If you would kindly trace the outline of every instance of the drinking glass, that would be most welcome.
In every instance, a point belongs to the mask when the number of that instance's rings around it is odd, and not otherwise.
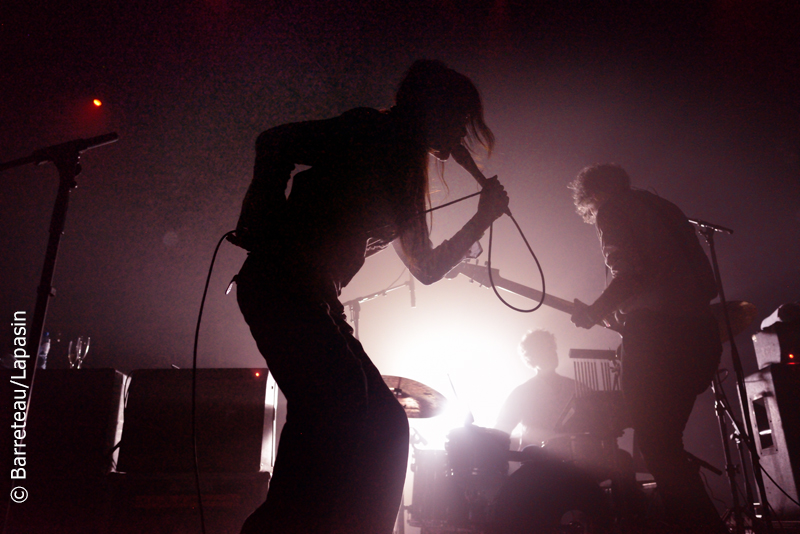
[[[87,355],[90,345],[91,338],[87,336],[79,336],[74,342],[70,340],[68,347],[68,357],[71,369],[80,369],[81,366]]]

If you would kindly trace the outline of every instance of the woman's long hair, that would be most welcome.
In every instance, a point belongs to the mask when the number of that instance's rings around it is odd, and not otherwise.
[[[406,184],[406,196],[416,213],[423,213],[430,204],[430,183],[428,173],[428,148],[424,128],[425,120],[428,115],[455,116],[465,116],[467,133],[463,143],[471,152],[475,152],[476,144],[480,145],[491,155],[495,140],[493,133],[485,123],[482,99],[476,87],[469,78],[446,66],[443,62],[435,60],[416,60],[405,75],[397,91],[393,111],[408,120],[412,130],[419,138],[414,140],[422,149],[415,155]],[[427,226],[424,216],[412,217],[413,230],[404,232],[402,240],[403,250],[413,259],[413,249],[420,244],[418,240],[427,237]]]

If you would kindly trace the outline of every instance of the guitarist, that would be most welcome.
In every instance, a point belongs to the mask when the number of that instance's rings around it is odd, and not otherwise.
[[[683,533],[721,533],[727,531],[703,486],[697,466],[690,462],[683,447],[683,432],[697,396],[707,388],[719,364],[721,349],[718,328],[708,304],[717,293],[712,269],[691,224],[677,206],[649,192],[632,188],[629,176],[623,168],[615,164],[600,164],[584,168],[569,185],[578,212],[587,224],[595,224],[612,280],[591,306],[575,300],[576,309],[571,320],[576,326],[587,329],[615,315],[622,325],[622,386],[639,447],[659,490],[668,520]]]

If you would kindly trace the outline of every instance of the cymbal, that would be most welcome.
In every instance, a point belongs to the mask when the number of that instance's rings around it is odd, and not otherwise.
[[[383,375],[382,378],[404,409],[408,418],[424,418],[433,417],[443,412],[446,405],[446,400],[444,396],[433,389],[423,384],[413,380],[401,377],[387,375]]]
[[[731,329],[734,337],[746,329],[755,319],[758,313],[755,305],[744,301],[728,301],[726,307],[731,324]],[[728,341],[728,333],[721,303],[715,303],[711,305],[712,312],[717,319],[720,331],[720,336],[723,343]]]

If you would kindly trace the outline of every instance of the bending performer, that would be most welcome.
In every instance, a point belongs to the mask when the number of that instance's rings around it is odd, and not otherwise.
[[[683,532],[710,534],[727,532],[701,481],[698,466],[689,460],[683,446],[683,433],[697,396],[708,387],[720,361],[721,345],[717,323],[708,304],[717,294],[712,269],[692,226],[677,206],[647,191],[632,189],[628,174],[618,165],[602,164],[584,168],[570,185],[577,210],[585,222],[596,225],[602,249],[613,280],[590,307],[577,300],[572,322],[581,328],[590,328],[617,312],[617,318],[623,325],[621,386],[631,418],[636,441],[655,481],[665,509],[667,519]]]
[[[429,190],[427,172],[430,153],[444,162],[455,145],[483,145],[490,153],[494,139],[484,120],[481,98],[472,81],[437,61],[416,61],[397,89],[395,106],[383,111],[359,107],[335,118],[282,125],[263,132],[257,139],[254,178],[246,194],[233,242],[250,252],[237,278],[237,301],[269,369],[287,399],[287,415],[267,499],[245,522],[241,533],[315,533],[378,534],[391,532],[399,507],[407,465],[408,425],[405,413],[352,333],[337,296],[362,266],[366,257],[392,244],[413,275],[424,284],[434,283],[458,263],[508,205],[508,196],[495,177],[482,191],[477,213],[450,239],[433,248],[425,216]],[[311,167],[295,175],[288,199],[284,193],[296,163]]]

